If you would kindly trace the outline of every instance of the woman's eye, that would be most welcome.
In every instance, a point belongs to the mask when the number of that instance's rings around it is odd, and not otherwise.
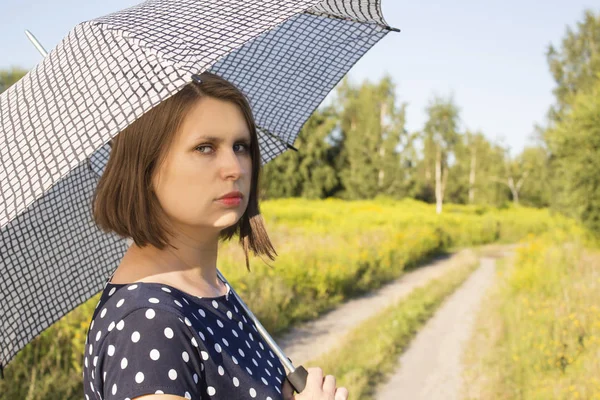
[[[248,152],[249,150],[249,145],[245,143],[238,143],[234,146],[242,146],[243,148],[242,152],[243,151]],[[209,148],[213,147],[209,145],[201,145],[197,147],[196,148],[196,149]],[[200,152],[206,154],[210,154],[207,152],[205,152],[201,150],[199,150]]]
[[[240,143],[236,144],[242,146],[244,150],[242,151],[249,151],[249,145],[245,143]]]
[[[199,146],[195,149],[207,148],[208,147],[212,147],[207,145],[206,145],[203,145]],[[201,153],[205,153],[206,152],[200,151]]]

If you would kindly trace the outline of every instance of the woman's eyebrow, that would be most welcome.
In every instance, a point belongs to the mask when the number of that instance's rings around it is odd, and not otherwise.
[[[209,135],[202,135],[197,137],[196,136],[196,140],[205,140],[212,141],[218,143],[225,141],[223,138]],[[251,140],[247,136],[243,135],[236,139],[236,141],[240,141]]]

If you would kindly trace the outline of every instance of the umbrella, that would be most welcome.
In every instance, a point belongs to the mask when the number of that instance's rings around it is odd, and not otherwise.
[[[149,0],[132,7],[78,24],[42,61],[0,96],[0,371],[32,339],[62,317],[100,291],[108,274],[116,268],[131,242],[103,232],[93,224],[90,199],[110,154],[110,140],[143,114],[178,91],[198,74],[209,71],[225,78],[242,90],[251,100],[256,123],[263,165],[291,148],[304,123],[327,95],[364,53],[390,32],[400,30],[388,26],[382,15],[380,0],[183,0]],[[267,342],[289,372],[288,379],[299,393],[304,387],[307,372],[301,367],[295,368],[249,309],[245,307]]]

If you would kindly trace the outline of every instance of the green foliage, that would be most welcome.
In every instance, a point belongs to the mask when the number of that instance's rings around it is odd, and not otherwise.
[[[13,67],[7,70],[0,70],[0,93],[1,93],[24,76],[28,71],[17,67]]]
[[[582,90],[585,90],[593,85],[600,70],[600,14],[596,15],[592,9],[586,9],[583,14],[583,20],[578,22],[575,30],[568,26],[565,35],[558,50],[551,44],[548,49],[546,55],[550,70],[557,85],[553,92],[557,101],[550,111],[549,116],[554,121],[560,121],[563,112],[569,109],[573,97]]]
[[[600,73],[591,90],[579,92],[573,100],[571,108],[556,126],[547,130],[545,136],[549,148],[552,155],[551,162],[553,177],[552,184],[553,200],[552,204],[553,208],[580,220],[591,230],[600,233]]]

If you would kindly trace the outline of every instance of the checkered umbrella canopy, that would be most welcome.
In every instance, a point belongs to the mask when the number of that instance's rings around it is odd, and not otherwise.
[[[100,291],[108,275],[115,269],[131,241],[99,230],[92,221],[91,198],[110,153],[109,140],[154,106],[174,94],[192,80],[191,75],[210,71],[232,82],[246,94],[250,101],[256,121],[263,165],[291,147],[302,126],[325,97],[362,55],[389,32],[398,30],[387,26],[378,0],[150,0],[138,5],[79,24],[36,66],[0,96],[0,371],[33,338],[70,311]]]

